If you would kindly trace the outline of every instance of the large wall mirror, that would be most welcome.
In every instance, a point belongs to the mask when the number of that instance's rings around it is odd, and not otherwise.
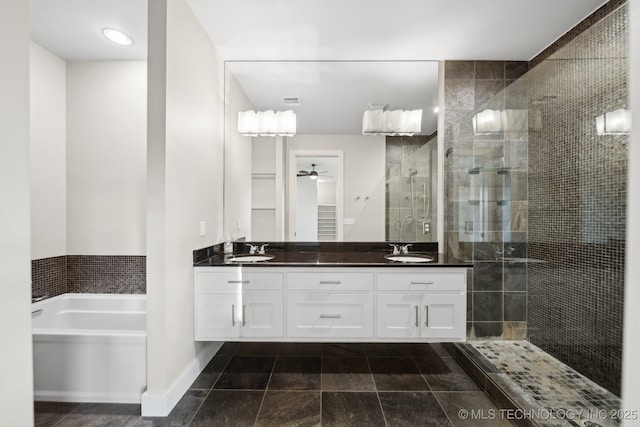
[[[224,225],[226,238],[260,241],[436,241],[437,149],[438,63],[433,61],[304,61],[231,61],[225,63],[225,164]],[[243,136],[238,131],[238,111],[295,111],[297,122],[295,136]],[[420,132],[412,135],[363,135],[363,116],[366,110],[378,109],[422,111]]]

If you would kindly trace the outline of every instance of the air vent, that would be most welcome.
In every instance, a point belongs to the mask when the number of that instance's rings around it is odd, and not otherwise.
[[[300,105],[300,98],[297,96],[287,96],[289,97],[284,97],[283,100],[284,104],[288,106],[293,106]]]

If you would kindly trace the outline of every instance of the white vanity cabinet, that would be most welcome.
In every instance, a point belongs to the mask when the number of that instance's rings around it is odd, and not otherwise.
[[[464,270],[436,269],[426,274],[422,271],[399,271],[377,274],[376,335],[382,338],[425,338],[431,340],[464,340],[466,333],[466,274]]]
[[[354,271],[350,269],[332,269],[319,268],[309,271],[288,272],[286,281],[287,297],[287,336],[298,338],[372,338],[374,329],[373,320],[373,304],[374,274],[362,271]]]
[[[247,271],[237,267],[225,267],[221,268],[196,268],[195,275],[195,340],[212,340],[232,338],[280,338],[284,337],[283,273],[267,271]]]
[[[195,274],[196,340],[218,340],[233,339],[253,341],[366,341],[395,342],[408,341],[419,342],[464,341],[466,337],[466,268],[462,267],[306,267],[256,266],[246,267],[196,267]]]

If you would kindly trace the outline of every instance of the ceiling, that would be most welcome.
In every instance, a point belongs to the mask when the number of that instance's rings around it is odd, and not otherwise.
[[[603,4],[604,0],[400,0],[232,0],[187,0],[224,60],[431,60],[453,59],[529,60],[573,26]],[[32,37],[35,41],[67,60],[145,59],[147,27],[146,20],[147,0],[31,0]],[[133,48],[118,48],[102,38],[100,31],[105,25],[120,29],[131,35],[136,43]]]
[[[411,70],[408,62],[402,68],[377,61],[429,61],[448,59],[529,60],[606,1],[601,0],[394,0],[186,0],[224,61],[324,61],[299,64],[288,71],[274,64],[249,62],[228,63],[256,109],[284,109],[278,104],[283,96],[297,95],[302,98],[302,106],[291,108],[298,112],[298,133],[358,133],[366,103],[389,102],[389,109],[406,109],[423,108],[423,133],[431,133],[435,126],[433,111],[437,74],[425,70],[421,82],[410,79],[423,71]],[[146,60],[147,30],[147,0],[31,0],[32,40],[68,61],[118,60]],[[121,29],[135,41],[134,47],[120,47],[105,39],[100,32],[105,27]],[[307,117],[322,118],[323,127],[313,123],[301,113],[308,108],[314,109]],[[408,93],[420,96],[416,100],[400,94],[402,84],[412,88]],[[380,66],[367,68],[360,61],[374,62]],[[345,113],[346,105],[353,105],[357,113]],[[380,69],[385,77],[394,84],[380,82]],[[416,62],[415,67],[430,63]]]

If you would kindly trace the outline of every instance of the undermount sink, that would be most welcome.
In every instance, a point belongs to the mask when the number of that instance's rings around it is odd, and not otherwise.
[[[237,255],[239,256],[234,256],[227,259],[228,261],[235,262],[261,262],[270,260],[274,258],[274,256],[272,255]]]
[[[385,258],[391,261],[401,262],[406,263],[419,263],[430,262],[434,260],[432,257],[417,255],[410,255],[407,254],[403,255],[386,255]]]

